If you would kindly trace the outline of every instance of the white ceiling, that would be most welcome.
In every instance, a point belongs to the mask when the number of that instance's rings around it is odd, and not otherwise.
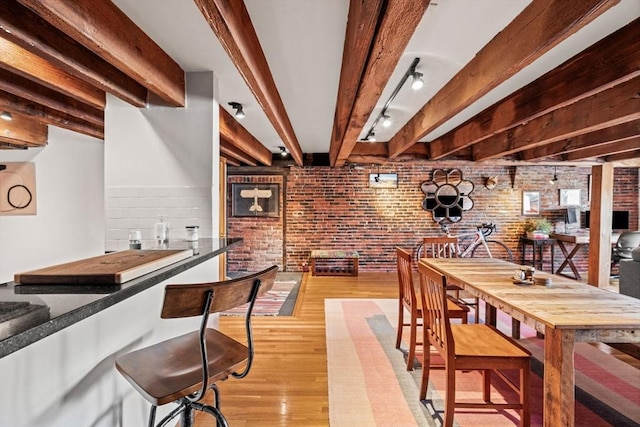
[[[303,153],[329,152],[340,71],[349,0],[244,0]],[[416,69],[425,75],[425,85],[420,91],[413,91],[407,82],[387,110],[395,122],[388,128],[376,127],[377,141],[387,141],[404,124],[489,41],[529,4],[531,0],[432,0],[361,135],[365,135],[381,109],[415,57],[422,59]],[[112,0],[121,9],[187,71],[214,71],[219,81],[219,97],[221,106],[233,113],[227,102],[242,102],[246,115],[240,123],[271,151],[278,152],[282,142],[193,1],[187,0]],[[623,0],[593,22],[423,139],[428,141],[445,133],[492,104],[550,70],[597,41],[640,16],[640,0]]]

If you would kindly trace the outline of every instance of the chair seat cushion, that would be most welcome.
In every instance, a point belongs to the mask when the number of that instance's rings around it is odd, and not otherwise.
[[[120,357],[116,360],[116,367],[141,395],[154,405],[159,406],[176,400],[199,390],[203,379],[199,339],[199,331],[194,331],[127,354]],[[206,334],[210,383],[227,378],[229,374],[241,366],[248,356],[248,351],[247,347],[222,333],[214,329],[208,328]]]

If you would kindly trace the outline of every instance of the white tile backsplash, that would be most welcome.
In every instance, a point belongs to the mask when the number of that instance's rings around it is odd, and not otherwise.
[[[212,237],[212,218],[211,187],[107,187],[106,192],[106,239],[107,251],[123,250],[128,248],[128,234],[130,230],[138,230],[142,231],[143,248],[154,247],[153,234],[153,227],[158,215],[167,215],[170,228],[170,240],[183,240],[186,236],[185,226],[196,225],[200,227],[199,233],[200,237]]]

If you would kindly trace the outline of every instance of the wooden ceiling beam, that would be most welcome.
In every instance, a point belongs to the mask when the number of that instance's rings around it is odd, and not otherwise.
[[[406,149],[496,87],[517,73],[619,2],[619,0],[585,0],[578,2],[567,2],[563,0],[533,0],[507,27],[499,33],[410,119],[389,141],[390,158],[396,157]]]
[[[71,97],[67,96],[43,86],[30,80],[0,68],[0,89],[19,97],[27,99],[33,102],[92,123],[97,125],[104,126],[104,111],[81,102]]]
[[[343,165],[358,141],[359,136],[389,80],[426,10],[429,4],[429,0],[389,0],[380,21],[361,81],[357,91],[357,95],[339,151],[334,165],[338,167]]]
[[[569,105],[536,118],[527,123],[484,140],[472,146],[474,160],[487,160],[548,144],[623,123],[640,119],[640,98],[637,94],[640,86],[640,75],[619,85]]]
[[[124,13],[113,2],[105,0],[17,0],[23,5],[27,7],[80,44],[120,70],[172,106],[181,107],[185,106],[185,73],[175,61],[167,54]]]
[[[43,58],[72,75],[103,91],[108,92],[137,107],[146,107],[147,89],[110,64],[94,54],[71,38],[54,27],[29,9],[14,1],[8,1],[3,4],[3,10],[0,16],[0,36]]]
[[[0,68],[22,76],[48,88],[77,99],[96,108],[104,109],[106,104],[106,97],[105,92],[75,77],[44,59],[3,38],[0,38]]]
[[[600,157],[604,156],[609,157],[616,154],[623,153],[640,149],[640,135],[626,139],[613,141],[608,143],[570,152],[562,156],[564,160],[572,161],[595,157]]]
[[[245,5],[243,1],[229,0],[194,0],[234,64],[240,73],[294,160],[298,166],[303,166],[303,154],[287,113],[274,81],[265,56]]]
[[[12,94],[0,89],[0,109],[18,113],[29,116],[33,119],[45,123],[50,124],[100,139],[104,139],[104,125],[100,125],[94,124],[46,106],[44,106],[24,98]]]
[[[223,153],[221,153],[220,156],[221,158],[225,159],[228,165],[231,166],[236,166],[236,167],[241,165],[241,163],[234,158],[230,157]]]
[[[530,120],[538,116],[613,86],[640,74],[640,57],[637,53],[640,48],[640,18],[636,20],[608,36],[541,77],[500,101],[445,135],[429,143],[432,159],[436,160],[451,154],[457,150],[470,146],[486,138]]]
[[[640,120],[635,120],[587,133],[552,143],[522,151],[519,155],[522,160],[532,160],[589,148],[603,144],[607,144],[611,142],[625,140],[640,135]]]
[[[220,152],[228,156],[248,165],[253,166],[257,166],[258,162],[246,153],[236,147],[232,142],[227,140],[224,136],[221,135],[220,142]]]
[[[227,141],[238,149],[264,165],[270,166],[272,163],[272,153],[263,145],[249,132],[228,112],[224,108],[219,108],[219,132]]]
[[[627,160],[636,159],[640,159],[640,148],[633,151],[629,151],[608,156],[605,157],[605,161],[610,162],[619,162]],[[635,167],[640,167],[640,162],[637,162]]]
[[[10,121],[0,120],[0,141],[8,144],[15,145],[42,146],[47,145],[48,137],[48,128],[46,124],[33,120],[26,116],[14,112],[12,113],[13,119]]]
[[[342,64],[332,131],[329,154],[331,165],[335,165],[343,142],[347,126],[349,122],[363,74],[375,36],[377,25],[382,13],[383,0],[362,1],[358,0],[351,0],[349,9],[343,49]]]

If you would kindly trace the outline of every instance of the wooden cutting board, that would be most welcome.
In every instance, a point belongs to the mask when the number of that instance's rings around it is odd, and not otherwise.
[[[111,284],[120,284],[187,258],[193,255],[193,250],[126,250],[63,264],[56,265],[36,270],[15,274],[14,281],[21,284]]]

